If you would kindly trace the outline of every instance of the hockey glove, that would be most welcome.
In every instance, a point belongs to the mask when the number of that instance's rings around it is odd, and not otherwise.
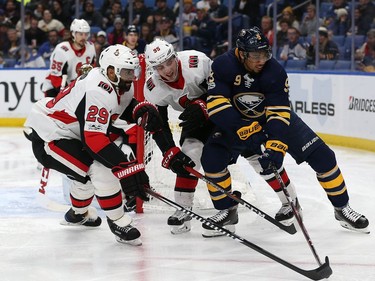
[[[179,175],[190,175],[190,173],[189,172],[185,170],[184,166],[194,167],[195,163],[177,147],[173,147],[166,151],[163,156],[162,165],[164,168],[172,170],[175,173]]]
[[[267,139],[266,135],[264,133],[260,124],[256,121],[249,124],[251,125],[244,126],[237,130],[237,134],[241,141],[245,141],[248,147],[255,153],[260,155],[263,154],[261,149],[261,145],[265,143]]]
[[[263,170],[259,173],[263,175],[268,175],[273,173],[272,166],[276,167],[277,170],[281,168],[285,154],[288,148],[288,146],[282,142],[277,140],[268,140],[266,143],[266,148],[261,157],[257,158]]]
[[[137,124],[147,131],[154,132],[161,130],[162,126],[162,120],[156,107],[156,106],[146,101],[145,102],[141,102],[137,105],[134,107],[132,115]]]
[[[145,171],[145,167],[143,163],[138,163],[135,161],[130,162],[123,162],[116,166],[111,169],[113,173],[120,181],[121,186],[124,193],[128,196],[137,196],[143,200],[148,201],[149,199],[145,189],[150,189],[149,178]]]
[[[180,114],[179,119],[183,121],[178,125],[187,131],[190,131],[199,127],[203,125],[208,118],[208,116],[206,104],[203,100],[198,99],[190,103],[183,112],[183,113]]]

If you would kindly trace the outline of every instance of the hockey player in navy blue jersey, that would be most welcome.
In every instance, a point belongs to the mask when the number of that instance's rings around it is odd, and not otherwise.
[[[208,82],[208,90],[207,107],[210,120],[215,123],[216,128],[204,147],[201,160],[206,176],[214,182],[219,183],[227,190],[231,190],[231,178],[227,166],[235,162],[240,154],[254,164],[257,160],[260,173],[267,176],[270,184],[276,191],[281,191],[281,187],[275,177],[272,167],[276,167],[287,187],[291,184],[283,165],[284,157],[287,151],[298,163],[307,162],[316,173],[318,181],[325,191],[334,208],[334,215],[343,227],[356,231],[368,233],[367,227],[369,223],[366,217],[353,210],[349,205],[349,197],[345,182],[336,161],[335,154],[290,108],[288,76],[282,66],[272,57],[270,45],[267,39],[258,28],[242,29],[236,41],[236,47],[215,59],[212,65],[212,72]],[[233,231],[238,220],[237,203],[210,185],[208,187],[215,208],[221,211],[209,219]],[[284,203],[276,217],[291,214],[291,209],[285,197]],[[216,231],[203,224],[204,231],[203,236],[207,237],[218,236]],[[299,208],[296,193],[292,194],[293,202]],[[265,147],[265,151],[260,150],[263,143]]]

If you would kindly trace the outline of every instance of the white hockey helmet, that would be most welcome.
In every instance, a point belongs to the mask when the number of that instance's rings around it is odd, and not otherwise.
[[[152,42],[145,47],[145,56],[146,62],[148,66],[155,67],[163,63],[173,56],[177,56],[175,51],[173,45],[164,40],[157,38]]]
[[[77,32],[88,33],[89,35],[90,31],[90,27],[86,20],[82,19],[74,19],[72,23],[71,22],[70,30],[72,34],[74,40],[75,38],[75,33]]]
[[[103,75],[109,79],[107,75],[107,70],[110,66],[114,68],[116,76],[118,78],[116,82],[112,81],[116,86],[122,77],[123,80],[133,80],[134,78],[138,78],[140,72],[139,59],[136,52],[125,46],[120,44],[116,44],[108,47],[101,52],[99,60],[100,69]]]

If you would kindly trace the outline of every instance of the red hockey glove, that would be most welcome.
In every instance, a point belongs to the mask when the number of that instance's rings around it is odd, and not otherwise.
[[[190,173],[185,170],[184,166],[194,167],[195,163],[177,147],[173,147],[169,149],[169,150],[165,152],[163,156],[162,165],[164,168],[172,170],[175,173],[179,175],[190,175]]]
[[[141,126],[144,130],[154,132],[161,130],[162,126],[162,120],[156,107],[156,106],[146,101],[145,102],[141,102],[137,105],[134,107],[132,115],[133,115],[133,119],[136,121],[137,125]]]
[[[187,131],[190,131],[200,127],[200,126],[204,125],[205,121],[208,120],[208,116],[206,104],[203,100],[198,99],[190,103],[182,113],[180,114],[179,119],[183,121],[178,125]]]
[[[268,140],[266,143],[266,148],[264,152],[261,157],[257,158],[263,170],[259,174],[266,175],[273,173],[272,166],[275,166],[277,170],[281,168],[285,154],[288,148],[288,146],[282,142],[277,140]]]
[[[145,167],[143,163],[138,163],[135,161],[131,162],[123,162],[118,165],[112,168],[113,173],[120,181],[121,186],[124,193],[128,196],[137,196],[143,200],[148,202],[149,198],[145,190],[146,188],[150,189],[149,178],[145,171]]]

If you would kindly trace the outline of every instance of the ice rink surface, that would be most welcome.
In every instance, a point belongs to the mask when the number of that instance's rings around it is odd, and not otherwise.
[[[104,214],[100,211],[103,223],[99,228],[69,227],[60,225],[64,212],[51,211],[41,207],[37,200],[40,176],[29,142],[24,137],[20,128],[0,128],[0,281],[7,281],[142,281],[214,281],[243,280],[266,281],[286,280],[291,281],[308,279],[228,237],[206,239],[201,236],[201,223],[193,219],[191,232],[180,235],[171,235],[165,221],[174,210],[163,212],[147,210],[142,214],[133,214],[134,224],[141,232],[143,245],[138,247],[120,244],[116,242],[106,223]],[[285,165],[291,179],[295,183],[303,211],[304,223],[321,261],[328,255],[334,274],[328,279],[334,281],[375,281],[375,186],[374,181],[375,153],[339,147],[333,147],[349,191],[351,207],[366,215],[370,222],[370,234],[355,233],[342,228],[334,217],[332,207],[308,165],[304,164],[297,166],[291,158],[286,158]],[[319,267],[300,229],[295,235],[287,234],[247,209],[241,208],[236,233],[254,244],[303,269],[309,270]],[[253,204],[273,217],[281,205],[275,195],[249,166],[248,173],[252,180]],[[61,186],[61,176],[52,172],[47,190],[50,198],[64,204]],[[194,210],[204,217],[214,214],[212,210]]]

